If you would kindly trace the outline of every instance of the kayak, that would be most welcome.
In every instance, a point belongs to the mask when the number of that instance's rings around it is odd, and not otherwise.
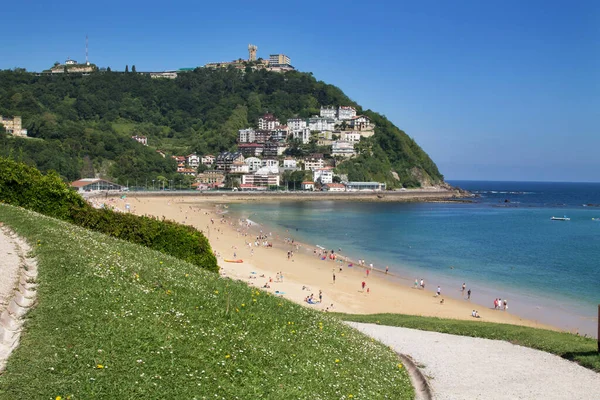
[[[230,260],[226,259],[223,261],[233,263],[243,263],[243,260],[242,259],[234,260]]]

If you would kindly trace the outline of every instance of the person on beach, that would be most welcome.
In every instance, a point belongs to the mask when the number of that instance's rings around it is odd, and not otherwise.
[[[420,285],[423,290],[425,287],[424,279],[421,279],[420,281]]]
[[[418,280],[419,279],[415,278],[414,287],[415,289],[418,288],[419,285]]]
[[[441,294],[441,287],[439,286],[437,287],[436,296],[440,296]]]
[[[368,278],[370,272],[371,271],[367,269],[366,272],[366,277]]]
[[[464,283],[462,284],[462,288],[461,292],[464,293],[466,286],[466,284]]]
[[[389,266],[386,266],[385,273],[386,274],[388,274],[389,268]]]
[[[467,292],[467,300],[470,300],[471,296],[471,290],[470,288]]]
[[[319,302],[322,302],[322,290],[319,290]]]
[[[333,274],[333,284],[335,284],[336,278],[335,271]]]
[[[507,301],[505,298],[503,303],[504,309],[504,311],[506,311],[508,307],[507,305]]]
[[[362,281],[362,290],[364,291],[366,283],[365,281]]]

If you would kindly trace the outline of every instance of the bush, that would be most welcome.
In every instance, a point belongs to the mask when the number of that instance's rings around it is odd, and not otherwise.
[[[209,243],[205,236],[197,229],[170,221],[119,213],[106,209],[94,209],[78,194],[69,188],[54,171],[44,175],[34,168],[22,163],[0,157],[0,202],[22,207],[52,217],[71,222],[77,225],[168,254],[214,272],[218,272],[218,266]]]

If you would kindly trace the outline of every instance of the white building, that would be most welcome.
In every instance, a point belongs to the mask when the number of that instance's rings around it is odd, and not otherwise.
[[[280,123],[278,119],[273,116],[273,114],[266,113],[261,117],[260,117],[258,121],[258,129],[261,130],[273,130],[280,125]]]
[[[241,143],[252,143],[256,141],[256,134],[254,129],[250,128],[246,129],[242,129],[238,131],[238,142]]]
[[[262,160],[256,157],[250,157],[245,159],[245,163],[247,164],[249,168],[249,172],[256,172],[262,165]]]
[[[321,158],[308,158],[304,160],[304,169],[314,171],[318,169],[322,169],[324,166],[324,160]]]
[[[360,132],[352,131],[344,131],[343,133],[342,131],[340,137],[342,141],[351,142],[359,142],[362,136]]]
[[[311,134],[311,130],[307,127],[305,127],[305,128],[292,131],[292,137],[295,139],[299,139],[301,140],[303,144],[308,144],[310,141]]]
[[[249,165],[245,163],[245,159],[244,161],[237,161],[233,162],[231,168],[229,172],[232,173],[249,173]]]
[[[149,145],[148,144],[148,142],[147,137],[138,135],[134,135],[136,136],[132,136],[131,138],[144,145],[145,146]]]
[[[199,156],[195,154],[191,154],[186,157],[186,159],[187,165],[192,168],[196,168],[200,165],[200,161],[201,161]]]
[[[270,167],[277,166],[278,166],[278,161],[274,159],[266,159],[262,160],[262,166]]]
[[[255,173],[256,174],[260,175],[279,174],[279,166],[277,165],[273,166],[264,166],[258,169]]]
[[[206,155],[201,157],[201,163],[207,166],[210,166],[214,164],[216,158],[212,155]]]
[[[332,107],[321,107],[320,112],[320,117],[325,118],[332,119],[336,119],[337,117],[337,111],[335,107],[331,106]]]
[[[321,184],[328,184],[333,182],[333,171],[329,168],[320,168],[322,169],[317,169],[313,171],[313,180],[316,182],[320,180]]]
[[[286,169],[297,169],[297,162],[295,159],[289,158],[287,158],[283,160],[283,168]]]
[[[377,182],[346,182],[346,190],[349,191],[386,191],[386,184]]]
[[[354,107],[348,106],[340,106],[338,109],[337,119],[342,120],[348,120],[356,116],[356,110]]]
[[[354,147],[354,142],[336,141],[332,143],[332,156],[353,157],[356,153]]]
[[[65,61],[65,65],[76,65],[77,63],[78,62],[69,58]]]
[[[287,124],[288,128],[292,131],[302,129],[307,127],[307,123],[305,119],[295,118],[293,119],[288,119]]]
[[[311,131],[333,131],[335,127],[335,119],[330,118],[313,117],[309,119],[308,126]]]
[[[313,191],[315,190],[315,186],[314,182],[308,181],[304,181],[306,182],[302,182],[302,190],[306,190]]]

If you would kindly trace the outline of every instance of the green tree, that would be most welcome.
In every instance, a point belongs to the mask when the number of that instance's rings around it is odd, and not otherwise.
[[[136,73],[136,69],[135,65],[132,65],[132,71],[131,69],[132,73]]]
[[[125,73],[128,73],[129,71],[129,66],[127,65],[126,64]]]

